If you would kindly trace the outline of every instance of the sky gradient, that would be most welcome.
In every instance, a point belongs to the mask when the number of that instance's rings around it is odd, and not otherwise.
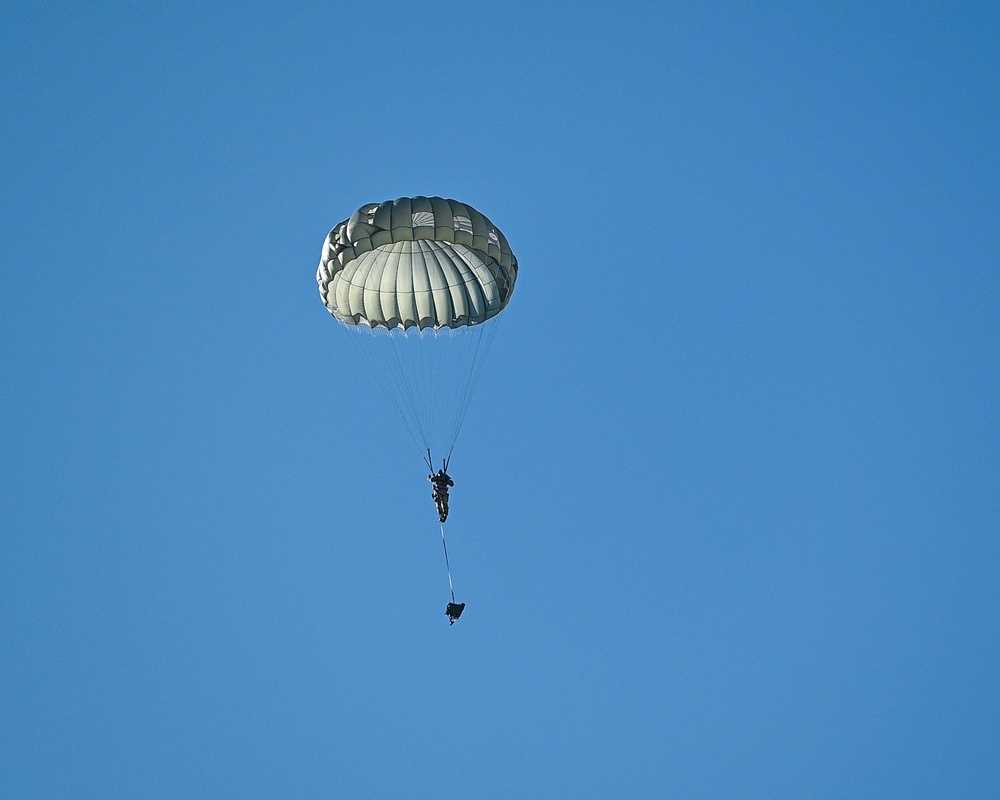
[[[1000,224],[1000,8],[991,3],[507,4],[45,4],[12,2],[0,14],[0,113],[3,123],[0,308],[0,798],[652,797],[707,798],[995,798],[1000,790],[1000,540]],[[455,451],[448,546],[463,618],[450,628],[442,610],[450,595],[424,463],[346,336],[320,303],[314,274],[326,232],[362,204],[418,194],[452,197],[475,206],[503,229],[520,264],[518,283]]]

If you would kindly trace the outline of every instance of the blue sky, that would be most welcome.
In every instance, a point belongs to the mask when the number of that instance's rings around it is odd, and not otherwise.
[[[1000,202],[1000,12],[993,3],[503,4],[12,4],[2,12],[0,362],[0,794],[5,798],[463,797],[994,798],[1000,787],[998,597]],[[456,450],[448,548],[465,617],[451,629],[442,613],[449,592],[423,463],[349,341],[320,304],[313,277],[325,233],[363,203],[419,194],[450,196],[474,205],[502,228],[521,264],[518,285]]]

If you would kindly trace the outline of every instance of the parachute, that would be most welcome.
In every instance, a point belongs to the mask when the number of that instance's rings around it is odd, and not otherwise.
[[[317,275],[320,296],[329,312],[349,331],[357,346],[432,472],[437,456],[447,468],[485,358],[514,289],[518,267],[504,234],[486,217],[470,206],[451,199],[417,196],[363,206],[332,229],[324,242]]]

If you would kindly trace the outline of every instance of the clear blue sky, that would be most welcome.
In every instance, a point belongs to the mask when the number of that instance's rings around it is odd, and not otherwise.
[[[7,2],[0,18],[0,260],[0,798],[45,798],[993,798],[1000,792],[1000,330],[1000,7],[993,3],[494,3],[88,4]],[[473,204],[504,230],[521,264],[519,283],[456,451],[449,547],[464,618],[451,629],[441,611],[449,595],[424,465],[345,335],[320,304],[313,276],[326,232],[361,204],[412,194],[439,194]]]

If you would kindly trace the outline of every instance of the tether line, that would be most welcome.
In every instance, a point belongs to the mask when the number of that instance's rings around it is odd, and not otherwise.
[[[452,601],[454,603],[456,601],[449,560],[445,536],[444,525],[442,522],[440,526],[444,553]]]

